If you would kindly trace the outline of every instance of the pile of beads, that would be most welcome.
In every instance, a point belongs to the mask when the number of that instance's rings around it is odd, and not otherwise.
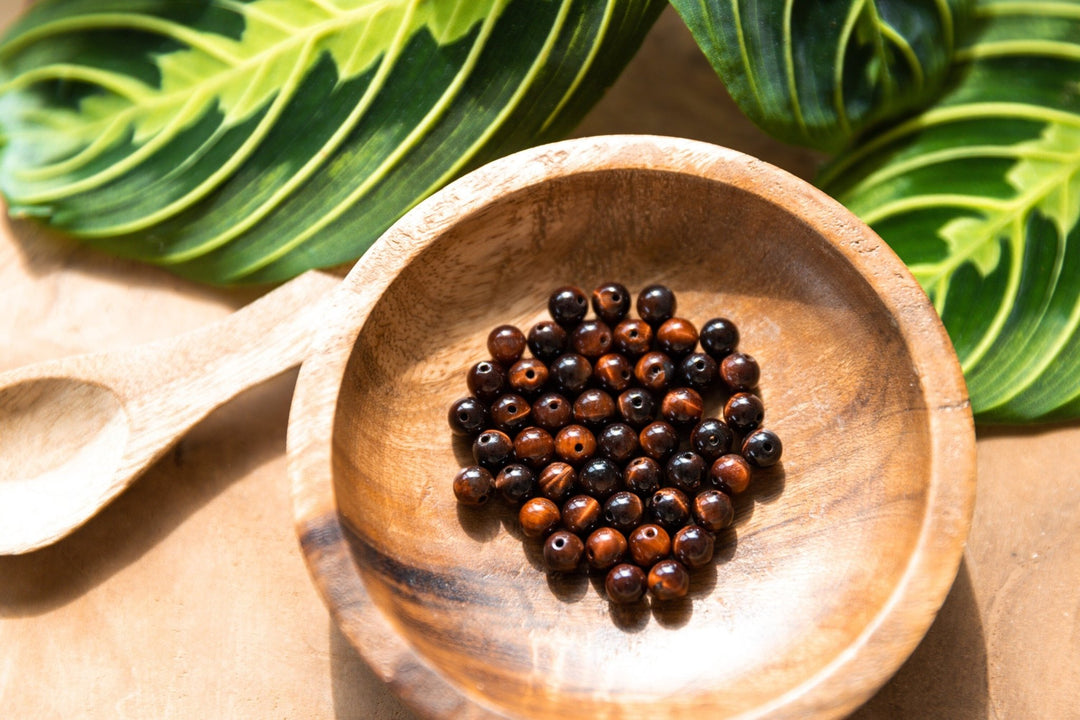
[[[547,304],[551,320],[538,321],[526,334],[510,324],[493,328],[486,343],[491,359],[473,364],[466,377],[470,396],[454,402],[447,415],[452,432],[471,439],[475,464],[460,469],[452,486],[459,503],[481,506],[495,495],[518,507],[522,534],[542,542],[544,563],[550,572],[572,572],[584,565],[606,574],[605,590],[612,603],[637,602],[647,590],[659,601],[683,597],[689,589],[689,570],[711,562],[716,534],[734,522],[733,497],[747,489],[754,468],[771,466],[781,458],[782,444],[776,433],[762,427],[765,406],[755,391],[760,373],[755,358],[737,350],[739,331],[728,318],[711,318],[699,331],[689,320],[676,316],[676,295],[662,284],[645,287],[636,298],[637,319],[629,316],[631,297],[624,285],[611,282],[594,289],[591,297],[595,318],[588,318],[589,302],[583,291],[570,285],[553,291]],[[717,388],[726,394],[721,417],[704,417],[704,394]]]

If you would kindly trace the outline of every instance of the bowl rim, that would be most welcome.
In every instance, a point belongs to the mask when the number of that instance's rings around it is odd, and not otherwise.
[[[971,410],[959,361],[932,304],[899,257],[866,225],[835,200],[786,171],[738,151],[694,140],[650,135],[607,135],[572,139],[531,148],[486,164],[444,187],[403,216],[358,261],[335,294],[334,306],[301,368],[290,412],[287,440],[288,475],[291,482],[295,528],[309,572],[338,627],[371,669],[413,710],[426,717],[481,718],[504,717],[503,713],[443,677],[405,642],[370,599],[351,556],[337,511],[332,478],[332,435],[337,398],[351,350],[372,309],[400,271],[456,221],[507,195],[552,179],[579,173],[644,170],[674,173],[739,187],[765,198],[822,233],[870,285],[891,315],[904,320],[897,328],[910,353],[926,405],[932,453],[926,511],[906,569],[884,605],[851,645],[807,680],[770,701],[736,716],[742,719],[765,718],[839,717],[857,708],[894,674],[924,636],[950,590],[959,566],[975,503],[975,437]]]

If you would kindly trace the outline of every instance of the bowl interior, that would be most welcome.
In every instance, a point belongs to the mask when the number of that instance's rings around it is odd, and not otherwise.
[[[843,662],[885,616],[916,554],[941,469],[913,343],[866,276],[827,237],[847,215],[824,217],[814,226],[757,192],[688,174],[659,170],[614,168],[570,175],[508,193],[451,224],[402,269],[376,301],[349,352],[332,427],[332,487],[342,526],[368,602],[419,662],[483,711],[527,718],[674,717],[705,708],[711,717],[764,713]],[[515,510],[496,501],[480,509],[459,508],[450,486],[457,468],[472,461],[468,443],[452,437],[446,424],[447,407],[466,393],[465,374],[472,363],[485,358],[489,329],[507,321],[525,329],[544,317],[550,290],[570,282],[588,290],[606,280],[619,280],[634,292],[654,281],[667,284],[678,294],[678,314],[700,324],[716,315],[734,319],[741,331],[740,349],[759,359],[766,421],[784,440],[783,463],[762,473],[738,500],[735,526],[719,537],[716,561],[692,573],[690,596],[681,601],[617,608],[604,599],[601,575],[546,576],[537,543],[520,536]],[[878,672],[882,683],[926,628],[934,606],[894,662]],[[835,707],[816,699],[825,715],[850,707],[852,698],[837,697]],[[718,414],[722,397],[710,397],[707,413]]]

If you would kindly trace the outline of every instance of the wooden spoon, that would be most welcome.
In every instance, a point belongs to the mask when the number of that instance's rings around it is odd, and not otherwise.
[[[300,276],[218,322],[177,337],[122,350],[69,357],[27,366],[0,375],[0,554],[20,554],[51,544],[82,525],[131,483],[199,420],[239,393],[299,364],[308,352],[312,327],[328,310],[328,291],[341,281],[335,276],[313,271]]]

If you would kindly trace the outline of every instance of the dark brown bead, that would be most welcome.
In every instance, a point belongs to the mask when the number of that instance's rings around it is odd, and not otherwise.
[[[487,406],[474,397],[467,397],[455,401],[451,406],[448,412],[448,422],[452,432],[456,435],[468,437],[475,435],[487,427],[489,422],[489,414]]]
[[[723,455],[714,461],[709,472],[710,481],[719,489],[724,492],[732,495],[741,493],[748,487],[752,476],[752,468],[746,459],[738,454],[731,453]]]
[[[698,524],[710,532],[717,532],[731,525],[734,519],[734,509],[731,498],[727,494],[715,489],[708,489],[698,494],[693,500],[693,514]]]
[[[589,307],[588,301],[583,291],[575,286],[565,286],[557,289],[549,296],[548,309],[553,320],[560,325],[567,328],[575,326],[585,318]]]
[[[623,532],[628,532],[640,525],[644,512],[644,504],[639,496],[632,492],[621,491],[614,494],[606,500],[603,506],[603,518],[612,527]]]
[[[706,353],[690,353],[680,361],[677,366],[679,381],[699,392],[705,392],[714,386],[719,378],[719,367],[716,361]]]
[[[686,426],[696,424],[702,417],[704,405],[701,395],[697,391],[686,387],[673,389],[666,393],[661,402],[661,417],[669,423],[679,426]]]
[[[685,493],[675,487],[662,487],[651,496],[647,504],[650,517],[657,523],[671,530],[679,528],[689,520],[691,512],[690,504]]]
[[[563,328],[553,321],[544,320],[537,323],[530,328],[527,338],[527,343],[530,350],[535,357],[545,362],[549,362],[565,352],[567,345],[567,333]]]
[[[664,421],[654,421],[642,429],[639,434],[639,443],[642,450],[650,457],[664,463],[677,449],[679,445],[679,435],[672,425]]]
[[[493,429],[488,429],[479,434],[473,443],[472,454],[477,464],[495,473],[512,460],[514,451],[513,442],[507,434],[501,431]]]
[[[650,495],[659,488],[662,478],[662,468],[654,459],[647,457],[638,457],[627,464],[624,470],[624,483],[628,490],[639,495]]]
[[[694,493],[699,489],[706,479],[708,471],[708,467],[704,459],[699,455],[691,451],[687,451],[676,454],[668,460],[665,470],[665,475],[668,484],[687,493]]]
[[[484,403],[491,403],[505,392],[507,385],[506,371],[494,361],[486,360],[474,364],[468,372],[466,380],[470,393]]]
[[[687,569],[677,560],[669,559],[658,562],[649,570],[647,583],[649,590],[657,600],[666,601],[677,599],[685,596],[688,592],[690,579]]]
[[[549,499],[541,497],[535,497],[526,501],[522,506],[519,512],[519,522],[523,534],[532,538],[536,538],[544,536],[556,527],[560,521],[560,512],[558,506]]]
[[[529,424],[531,419],[531,405],[525,398],[515,394],[507,394],[499,397],[491,406],[490,415],[495,427],[508,433],[514,433],[518,432]]]
[[[543,395],[533,403],[532,410],[533,423],[549,431],[554,433],[570,422],[572,418],[572,404],[562,396],[554,393],[548,393]]]
[[[615,353],[609,353],[602,356],[596,361],[593,372],[596,382],[604,389],[613,393],[620,393],[629,386],[633,378],[633,369],[625,356]]]
[[[619,413],[625,422],[635,428],[640,429],[654,420],[656,410],[654,397],[644,388],[630,388],[619,395],[617,402]]]
[[[595,530],[589,535],[585,545],[585,553],[588,564],[595,569],[608,569],[623,559],[627,550],[627,542],[622,533],[615,529],[608,527],[602,527]]]
[[[453,491],[459,502],[465,505],[476,506],[485,504],[495,492],[495,482],[490,472],[485,468],[478,466],[467,466],[460,469],[453,480]]]
[[[555,454],[564,461],[576,467],[596,453],[596,442],[594,434],[582,425],[567,425],[559,431],[555,438]]]
[[[645,287],[639,294],[636,301],[636,309],[639,316],[654,327],[673,317],[677,306],[675,294],[666,286],[656,284]]]
[[[627,563],[617,565],[609,571],[605,579],[605,591],[610,601],[619,604],[629,604],[639,601],[645,593],[647,580],[646,574],[640,567]]]
[[[509,367],[521,357],[527,345],[524,333],[514,325],[500,325],[493,329],[487,338],[487,348],[492,358],[504,367]]]
[[[572,466],[566,463],[556,461],[549,464],[540,471],[538,481],[540,494],[554,501],[562,501],[570,492],[576,479],[576,473]]]
[[[751,464],[758,467],[768,467],[778,462],[782,454],[782,444],[778,435],[773,431],[766,429],[757,429],[744,439],[742,447],[742,453]]]
[[[714,536],[698,525],[686,525],[675,533],[672,542],[672,552],[677,559],[689,568],[697,568],[708,564],[712,559],[714,552]]]
[[[555,359],[549,366],[549,375],[551,382],[558,391],[568,397],[574,397],[587,388],[593,372],[592,366],[588,359],[581,355],[574,353],[566,353]]]
[[[573,351],[590,359],[596,359],[610,351],[613,337],[610,327],[601,321],[595,320],[586,320],[576,327],[572,332],[570,336],[571,347]]]
[[[764,418],[764,405],[760,398],[751,393],[745,392],[733,394],[726,402],[723,411],[724,420],[736,432],[744,434],[759,427]]]
[[[639,358],[634,369],[634,375],[640,385],[650,391],[658,394],[666,392],[669,386],[675,378],[675,368],[670,358],[664,353],[654,351],[647,353]]]
[[[505,501],[516,505],[534,496],[537,490],[537,480],[533,471],[524,465],[517,463],[504,466],[495,478],[495,485],[496,489]]]
[[[548,379],[549,372],[547,367],[540,359],[529,357],[520,359],[511,366],[507,373],[509,386],[518,393],[528,397],[534,397],[541,392]]]
[[[612,423],[603,428],[597,437],[598,452],[602,456],[607,458],[620,465],[626,464],[637,455],[640,449],[637,431],[625,423]]]
[[[739,339],[739,333],[734,323],[726,318],[715,318],[708,321],[703,325],[699,334],[699,339],[702,349],[719,362],[736,349]]]
[[[656,342],[658,349],[674,358],[680,358],[692,352],[696,347],[698,339],[698,332],[695,326],[688,319],[673,317],[661,323],[656,332]]]
[[[722,455],[730,451],[734,437],[732,430],[722,420],[715,418],[704,418],[691,431],[690,440],[693,450],[703,457],[707,462],[711,462]]]
[[[573,403],[573,415],[575,422],[586,426],[594,430],[602,427],[616,415],[616,404],[609,394],[596,388],[583,391]]]
[[[562,522],[564,527],[571,532],[580,535],[586,535],[597,525],[600,518],[602,509],[600,503],[594,498],[587,495],[578,495],[571,498],[562,506]]]
[[[670,536],[663,527],[653,524],[644,524],[633,530],[628,537],[628,547],[633,560],[638,566],[649,567],[669,555],[671,548]]]
[[[597,316],[609,326],[613,326],[625,317],[629,310],[631,301],[630,294],[626,287],[619,283],[613,282],[608,282],[594,289],[591,296],[592,306]]]
[[[578,473],[577,484],[582,490],[598,500],[603,500],[616,491],[622,485],[622,475],[618,467],[611,461],[606,458],[594,457],[585,462]]]
[[[558,572],[572,572],[579,566],[584,549],[584,544],[578,536],[565,530],[560,530],[551,534],[544,543],[543,554],[545,565],[549,571]]]
[[[653,332],[651,326],[643,320],[634,318],[627,318],[616,325],[613,330],[613,350],[630,358],[638,357],[649,351],[652,346]]]
[[[754,388],[758,384],[760,372],[756,359],[745,353],[735,352],[725,357],[720,363],[720,377],[732,392],[748,391]]]
[[[555,444],[551,434],[541,428],[533,426],[524,429],[514,438],[514,455],[521,462],[534,469],[539,469],[549,464],[555,456]]]

